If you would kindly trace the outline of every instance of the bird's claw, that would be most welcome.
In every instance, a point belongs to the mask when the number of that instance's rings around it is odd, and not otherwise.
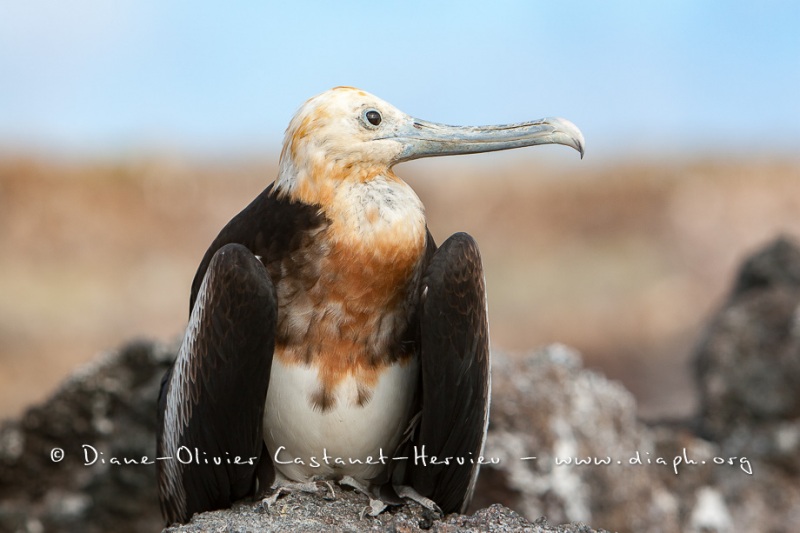
[[[278,488],[273,494],[269,496],[262,499],[261,502],[262,506],[265,506],[267,513],[271,513],[272,507],[277,501],[280,496],[285,493],[289,493],[283,488]]]
[[[282,495],[290,494],[295,492],[318,493],[319,489],[316,481],[302,482],[294,482],[282,480],[277,480],[270,488],[274,491],[270,496],[263,498],[261,503],[266,507],[267,512],[271,512],[272,507]],[[331,498],[335,498],[335,494],[330,483],[326,481],[325,483],[331,491]]]
[[[324,483],[328,488],[330,492],[330,496],[326,495],[322,498],[328,501],[332,501],[336,499],[335,490],[334,492],[333,484],[329,481],[325,480]]]
[[[388,508],[387,504],[379,498],[375,498],[373,493],[368,486],[349,476],[345,476],[338,481],[340,485],[351,487],[358,493],[367,496],[369,499],[369,505],[364,508],[360,514],[359,518],[363,520],[366,515],[374,517],[379,515]]]
[[[397,485],[393,487],[397,495],[401,498],[415,502],[434,514],[436,518],[442,518],[444,514],[440,507],[431,499],[419,494],[413,487],[402,485]]]
[[[364,519],[366,515],[373,517],[379,516],[382,512],[388,508],[387,504],[385,504],[382,500],[370,498],[370,502],[369,506],[364,507],[359,517],[360,521]]]

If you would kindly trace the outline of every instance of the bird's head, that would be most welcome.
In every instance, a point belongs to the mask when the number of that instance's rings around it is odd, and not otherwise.
[[[328,192],[347,180],[366,181],[381,175],[396,179],[390,169],[397,163],[424,157],[487,152],[543,144],[561,144],[572,147],[583,155],[583,136],[577,127],[566,119],[548,118],[518,124],[487,126],[451,126],[429,122],[409,116],[388,103],[364,91],[350,87],[337,87],[310,99],[298,110],[286,130],[277,185],[281,191],[294,199],[308,203],[321,203]]]

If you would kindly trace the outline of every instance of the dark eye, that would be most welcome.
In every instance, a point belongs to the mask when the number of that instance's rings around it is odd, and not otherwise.
[[[373,126],[377,126],[381,123],[382,119],[381,114],[377,110],[371,109],[366,111],[364,115],[367,121]]]

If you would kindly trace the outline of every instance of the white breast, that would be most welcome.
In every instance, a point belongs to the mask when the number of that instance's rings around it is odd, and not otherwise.
[[[387,368],[378,379],[369,402],[359,407],[357,384],[351,375],[336,386],[334,406],[323,413],[313,405],[311,397],[319,387],[317,370],[304,365],[283,363],[274,356],[264,415],[264,439],[277,471],[289,480],[306,481],[314,477],[337,479],[347,475],[366,483],[381,473],[391,461],[379,462],[381,454],[390,459],[407,425],[418,379],[418,363],[415,357]]]

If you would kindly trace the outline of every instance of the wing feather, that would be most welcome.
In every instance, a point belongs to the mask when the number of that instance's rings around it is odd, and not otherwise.
[[[420,346],[422,377],[421,413],[418,430],[413,442],[420,454],[423,448],[428,459],[427,465],[410,464],[411,484],[419,493],[432,499],[446,512],[464,512],[471,499],[479,467],[478,461],[483,449],[488,419],[490,392],[490,359],[484,277],[480,256],[475,239],[464,233],[457,233],[444,242],[433,255],[424,276],[420,318]],[[447,464],[431,465],[433,456]],[[464,464],[458,464],[459,457]]]
[[[308,246],[312,236],[328,223],[317,208],[280,198],[271,184],[224,227],[205,253],[193,280],[190,298],[190,320],[178,357],[164,378],[158,405],[158,456],[174,456],[179,450],[197,452],[201,464],[183,464],[176,460],[158,462],[159,492],[163,513],[168,522],[185,522],[195,512],[224,507],[252,491],[256,475],[267,480],[273,472],[269,458],[264,456],[257,465],[212,465],[215,456],[224,462],[264,455],[262,432],[263,412],[276,336],[277,306],[275,288],[285,261],[293,261],[293,254]]]
[[[159,494],[163,514],[168,523],[185,522],[196,512],[225,507],[250,493],[254,487],[255,473],[262,450],[263,413],[271,366],[277,310],[274,288],[264,267],[245,246],[230,243],[217,251],[207,270],[177,359],[165,377],[159,401],[158,457],[170,457],[157,462]]]

